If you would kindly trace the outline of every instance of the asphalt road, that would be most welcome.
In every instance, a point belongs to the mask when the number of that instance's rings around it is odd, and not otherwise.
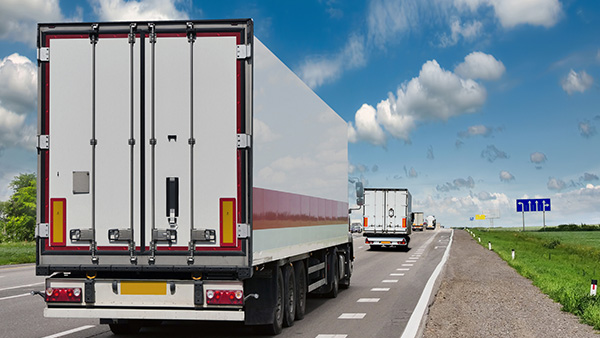
[[[411,238],[410,248],[407,252],[391,249],[371,250],[360,234],[354,234],[355,262],[350,288],[341,291],[336,299],[308,298],[305,318],[282,332],[278,337],[306,337],[329,338],[358,337],[401,337],[430,276],[439,263],[448,244],[451,232],[444,229],[414,233]],[[44,303],[41,297],[27,295],[32,290],[44,290],[43,277],[35,276],[33,265],[0,267],[0,337],[114,337],[107,325],[99,325],[97,320],[43,318]],[[253,330],[238,323],[224,322],[171,322],[156,326],[142,328],[142,337],[156,337],[260,337]]]

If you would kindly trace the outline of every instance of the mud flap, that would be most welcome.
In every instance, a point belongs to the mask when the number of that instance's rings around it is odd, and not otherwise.
[[[245,303],[245,325],[262,325],[272,323],[276,304],[276,294],[272,291],[277,289],[277,266],[272,266],[261,271],[255,272],[252,278],[246,279],[244,283],[245,296],[247,297]],[[254,297],[248,297],[251,293],[259,295],[258,300]]]

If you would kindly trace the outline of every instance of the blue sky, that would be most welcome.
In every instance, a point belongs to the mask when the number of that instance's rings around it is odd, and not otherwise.
[[[565,0],[382,0],[360,1],[325,0],[303,1],[133,1],[115,0],[65,1],[21,0],[0,2],[0,201],[9,197],[8,182],[18,173],[35,171],[36,98],[37,88],[35,36],[37,22],[184,19],[254,18],[256,36],[340,115],[349,123],[349,180],[363,180],[368,187],[407,187],[413,195],[413,210],[436,215],[439,223],[451,226],[487,226],[489,221],[468,221],[475,214],[499,214],[493,225],[521,226],[521,214],[516,213],[516,198],[552,198],[552,211],[546,214],[546,224],[575,223],[600,224],[600,156],[598,151],[600,122],[600,2]],[[542,225],[541,213],[526,214],[526,225]]]

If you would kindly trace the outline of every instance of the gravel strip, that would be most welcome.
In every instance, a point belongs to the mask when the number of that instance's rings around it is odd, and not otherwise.
[[[570,313],[562,312],[560,303],[556,303],[534,286],[531,281],[521,276],[495,253],[487,250],[475,242],[465,230],[455,230],[454,239],[439,289],[434,301],[430,307],[423,336],[427,338],[442,337],[600,337],[591,326],[579,323],[579,319]]]

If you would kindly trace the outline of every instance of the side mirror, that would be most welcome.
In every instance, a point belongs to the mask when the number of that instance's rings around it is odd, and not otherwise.
[[[357,182],[355,183],[356,191],[356,201],[357,205],[361,206],[364,205],[364,187],[362,182]]]

